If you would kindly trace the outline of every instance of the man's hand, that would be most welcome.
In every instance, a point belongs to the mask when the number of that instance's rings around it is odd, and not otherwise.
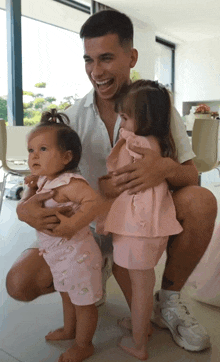
[[[99,181],[99,187],[102,195],[103,195],[107,198],[116,198],[121,193],[118,186],[116,186],[116,182],[118,178],[111,173],[110,173],[106,175],[100,178],[99,177],[98,183]]]
[[[153,150],[134,146],[130,146],[131,150],[142,155],[144,158],[140,159],[133,163],[125,166],[119,169],[114,172],[115,178],[114,185],[119,191],[119,193],[129,189],[129,194],[133,194],[137,192],[143,192],[147,189],[158,185],[163,182],[169,173],[179,165],[173,160],[166,158],[171,161],[169,161],[169,168],[167,162],[164,162],[166,159],[161,156],[160,154]]]
[[[56,216],[59,221],[59,224],[57,224],[50,230],[41,230],[48,235],[57,237],[61,237],[66,239],[70,239],[74,234],[73,229],[68,217],[63,215],[59,212],[56,212]]]
[[[17,207],[17,213],[20,220],[25,222],[36,229],[40,231],[46,229],[51,230],[60,222],[56,215],[57,210],[61,213],[69,212],[72,208],[68,206],[64,207],[44,208],[44,201],[52,198],[55,192],[51,191],[46,193],[39,194],[35,194],[35,195],[27,199],[21,200]]]

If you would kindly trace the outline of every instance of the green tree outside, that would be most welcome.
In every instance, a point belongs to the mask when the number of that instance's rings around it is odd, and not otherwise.
[[[35,93],[28,91],[23,91],[23,95],[33,97],[29,102],[23,102],[23,117],[24,125],[33,125],[39,122],[43,111],[48,111],[52,108],[56,108],[61,111],[66,109],[70,105],[74,104],[75,100],[79,98],[76,92],[73,96],[67,96],[62,99],[64,100],[60,102],[59,105],[55,104],[56,98],[52,96],[44,97],[42,93]],[[7,101],[0,96],[0,118],[7,120]],[[46,82],[35,83],[35,88],[46,88]]]
[[[7,100],[4,99],[0,97],[0,118],[3,118],[6,122],[7,120]]]

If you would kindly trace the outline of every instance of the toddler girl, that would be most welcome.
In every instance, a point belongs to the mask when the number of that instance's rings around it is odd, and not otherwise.
[[[111,232],[113,236],[113,260],[119,266],[128,270],[132,289],[131,318],[133,337],[123,337],[119,344],[122,349],[143,361],[148,357],[146,344],[150,333],[150,320],[153,304],[153,290],[155,282],[154,268],[166,248],[169,235],[178,234],[183,230],[176,218],[176,214],[174,204],[166,181],[157,186],[130,196],[127,190],[114,199],[104,224],[104,232]],[[115,170],[124,166],[129,163],[135,162],[142,156],[132,151],[130,147],[132,145],[151,149],[164,157],[170,157],[175,159],[175,148],[170,129],[170,99],[168,91],[156,82],[140,80],[122,89],[120,98],[116,103],[116,110],[120,115],[122,120],[119,139],[107,159],[107,166],[109,174],[99,179],[101,190],[107,197],[111,197],[111,187]],[[100,233],[102,225],[101,221],[97,228]]]
[[[53,196],[45,203],[45,207],[53,207],[59,205],[71,206],[73,211],[71,216],[67,217],[58,213],[56,214],[61,223],[54,229],[45,233],[36,231],[40,242],[40,252],[50,267],[53,277],[54,288],[61,293],[64,315],[64,327],[50,333],[46,336],[46,340],[75,339],[73,347],[60,356],[59,362],[80,362],[92,355],[94,349],[92,340],[97,325],[98,313],[95,304],[102,296],[102,276],[101,272],[102,262],[102,256],[100,250],[91,233],[88,225],[102,209],[102,198],[90,187],[85,179],[76,172],[81,156],[81,143],[77,133],[66,124],[64,120],[70,123],[66,114],[58,113],[54,110],[43,113],[41,121],[28,136],[29,165],[32,175],[26,178],[26,183],[30,186],[25,198],[29,198],[36,193],[43,193],[53,190]],[[54,232],[60,237],[54,236]]]

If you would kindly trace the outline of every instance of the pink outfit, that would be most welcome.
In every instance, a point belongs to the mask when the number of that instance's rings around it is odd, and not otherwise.
[[[176,218],[176,213],[175,208],[171,194],[168,189],[167,183],[165,181],[157,186],[146,190],[145,192],[139,192],[134,195],[129,195],[126,190],[114,200],[106,218],[104,231],[113,233],[113,248],[114,246],[113,256],[115,263],[128,269],[146,269],[154,267],[157,263],[166,247],[169,235],[179,234],[183,230]],[[134,152],[130,149],[130,145],[133,145],[145,148],[150,148],[160,153],[160,149],[157,140],[153,137],[146,137],[138,136],[131,132],[121,128],[119,140],[111,152],[107,160],[107,164],[108,172],[112,172],[121,167],[136,161],[142,157],[142,156]]]
[[[90,231],[89,225],[79,231],[69,240],[59,237],[52,237],[37,231],[37,234],[40,241],[40,250],[43,254],[43,256],[50,268],[53,276],[53,280],[55,289],[60,292],[68,292],[72,303],[76,305],[89,305],[94,303],[101,299],[102,295],[102,276],[101,272],[102,264],[102,257],[101,252]],[[42,193],[47,192],[60,186],[69,184],[71,178],[85,179],[78,174],[66,172],[62,174],[53,180],[47,180],[46,177],[40,177],[38,183],[39,188],[37,193]],[[51,199],[45,202],[45,207],[53,207],[59,205],[65,206],[70,205],[73,207],[73,211],[76,212],[80,205],[71,201],[63,204],[58,204],[55,200]]]

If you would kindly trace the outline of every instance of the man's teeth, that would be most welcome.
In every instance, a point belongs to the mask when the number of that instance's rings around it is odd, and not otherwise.
[[[96,83],[99,85],[103,85],[107,84],[110,80],[108,80],[100,82],[96,81]]]

